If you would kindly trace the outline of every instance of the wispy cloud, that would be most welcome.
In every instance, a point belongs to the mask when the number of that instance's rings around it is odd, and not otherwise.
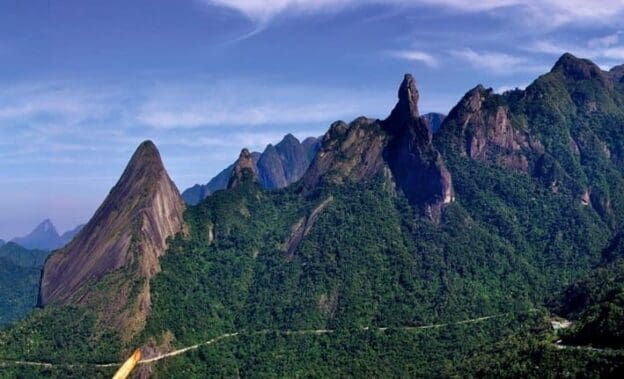
[[[438,67],[438,60],[432,55],[426,52],[417,50],[398,50],[396,51],[390,51],[389,55],[393,57],[410,61],[422,63],[430,67]]]
[[[580,57],[620,64],[624,61],[624,44],[620,43],[620,38],[621,32],[615,33],[600,37],[591,39],[584,45],[578,45],[549,40],[540,40],[530,45],[525,49],[531,52],[552,55],[556,56],[568,52]]]
[[[257,22],[266,23],[278,15],[283,14],[291,14],[298,15],[325,12],[334,12],[341,9],[370,4],[387,4],[406,7],[440,7],[462,12],[470,13],[502,10],[513,8],[517,10],[516,15],[522,15],[528,21],[533,21],[537,19],[549,22],[543,25],[555,26],[571,23],[594,23],[605,24],[617,22],[624,12],[624,3],[620,0],[603,0],[598,5],[590,1],[582,0],[484,0],[476,2],[472,0],[273,0],[269,1],[261,0],[197,0],[203,3],[232,9]]]
[[[543,72],[545,68],[543,66],[532,63],[529,59],[505,53],[488,51],[478,52],[469,48],[450,51],[450,54],[464,61],[473,67],[482,70],[486,70],[499,75],[506,75],[521,72]]]
[[[373,116],[385,103],[379,94],[372,92],[361,92],[354,96],[353,90],[345,89],[294,84],[261,83],[250,80],[209,81],[200,85],[193,84],[181,85],[167,85],[150,91],[145,102],[137,110],[136,119],[138,123],[157,129],[171,129],[219,126],[297,125],[315,123],[327,124],[339,118],[351,118],[371,111]]]

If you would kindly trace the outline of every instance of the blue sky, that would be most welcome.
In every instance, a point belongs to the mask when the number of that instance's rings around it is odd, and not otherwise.
[[[39,221],[50,217],[61,231],[87,221],[118,178],[135,147],[146,137],[156,141],[169,172],[181,191],[196,182],[203,183],[236,158],[242,146],[260,150],[290,131],[300,138],[322,134],[334,119],[350,120],[358,116],[385,117],[395,102],[396,90],[404,72],[414,73],[421,92],[421,111],[447,112],[467,90],[480,83],[498,90],[525,86],[550,68],[559,55],[566,51],[592,59],[606,69],[624,61],[624,1],[604,0],[598,5],[578,0],[280,0],[118,0],[96,1],[72,0],[0,0],[0,238],[6,239],[29,232]]]

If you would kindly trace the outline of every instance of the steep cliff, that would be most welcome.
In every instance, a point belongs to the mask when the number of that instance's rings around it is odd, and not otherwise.
[[[138,330],[150,308],[149,279],[159,271],[159,258],[167,248],[167,239],[181,230],[183,222],[182,214],[185,208],[177,189],[165,170],[156,146],[150,140],[141,144],[132,157],[122,176],[94,215],[68,246],[50,256],[45,265],[42,276],[39,300],[40,306],[55,305],[97,304],[102,322],[112,326],[128,326],[132,332]]]
[[[442,206],[453,201],[453,189],[451,175],[447,168],[441,155],[432,144],[432,132],[425,120],[420,117],[418,107],[419,93],[414,79],[411,75],[406,74],[398,92],[398,102],[388,118],[380,123],[392,137],[384,153],[385,158],[389,164],[398,186],[404,193],[413,205],[423,210],[429,217],[435,221],[439,220]]]

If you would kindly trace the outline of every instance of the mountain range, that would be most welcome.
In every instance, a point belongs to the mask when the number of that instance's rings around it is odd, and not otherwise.
[[[497,94],[480,84],[467,92],[434,131],[434,121],[419,115],[420,94],[414,78],[407,73],[399,86],[396,105],[385,119],[359,117],[350,122],[337,121],[316,141],[315,155],[292,137],[258,155],[243,149],[237,161],[225,171],[217,190],[196,195],[197,205],[186,206],[164,168],[157,149],[149,140],[138,147],[121,177],[93,217],[68,246],[53,253],[45,263],[39,293],[40,309],[0,333],[0,356],[5,361],[73,363],[70,368],[4,366],[7,376],[31,375],[109,377],[115,368],[94,366],[94,362],[120,362],[139,346],[145,360],[135,373],[136,377],[345,377],[618,377],[624,373],[624,343],[620,334],[622,324],[624,260],[621,238],[624,214],[624,65],[605,71],[590,61],[565,54],[545,73],[524,89]],[[572,327],[554,331],[552,325],[568,325],[562,316],[572,321]]]
[[[28,249],[48,250],[49,251],[57,249],[69,243],[73,238],[81,229],[84,225],[80,225],[60,235],[53,224],[48,218],[42,222],[31,232],[27,235],[22,237],[16,237],[10,241]]]
[[[252,152],[251,155],[262,186],[267,189],[273,189],[282,188],[300,179],[310,164],[319,148],[319,138],[310,137],[301,142],[290,133],[275,145],[269,144],[262,153]],[[187,204],[195,205],[217,190],[226,189],[234,165],[232,164],[219,173],[205,185],[196,185],[182,192],[182,197]]]

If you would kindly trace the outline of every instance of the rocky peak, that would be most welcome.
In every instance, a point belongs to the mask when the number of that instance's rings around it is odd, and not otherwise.
[[[360,117],[348,124],[342,121],[334,122],[322,139],[320,149],[303,177],[303,193],[309,193],[314,191],[320,183],[326,182],[337,183],[342,183],[346,180],[358,181],[368,179],[379,173],[384,166],[382,153],[387,141],[387,136],[381,129],[377,120],[372,120],[364,117]]]
[[[49,219],[46,219],[39,225],[37,229],[39,229],[43,232],[47,232],[56,231],[55,227]]]
[[[419,116],[418,104],[419,98],[419,92],[416,86],[416,83],[412,75],[408,73],[404,75],[404,78],[400,86],[398,91],[398,95],[399,101],[396,108],[403,108],[403,112],[404,112],[410,115],[414,118],[418,118]]]
[[[564,53],[555,64],[551,71],[553,73],[560,73],[573,80],[585,80],[596,79],[606,85],[610,82],[604,72],[596,64],[589,60],[578,58],[569,53]]]
[[[256,166],[253,159],[252,155],[248,149],[244,148],[241,152],[238,159],[234,165],[230,179],[227,188],[234,188],[239,186],[243,183],[249,180],[256,181],[258,180]]]
[[[384,129],[392,133],[400,132],[402,129],[414,123],[414,121],[419,119],[419,112],[418,108],[419,94],[415,81],[411,74],[405,74],[404,78],[398,90],[398,101],[388,118],[382,122]]]
[[[384,158],[389,165],[398,187],[406,196],[413,206],[423,211],[434,221],[439,221],[443,204],[450,203],[453,199],[452,179],[442,157],[432,144],[432,132],[427,121],[419,116],[418,108],[419,94],[412,75],[406,74],[399,88],[398,95],[398,102],[388,118],[382,122],[382,126],[391,136],[390,140],[384,151]]]
[[[167,174],[156,146],[150,141],[145,141],[138,147],[120,178],[92,218],[68,245],[50,256],[45,265],[42,276],[39,303],[43,306],[50,304],[58,305],[79,304],[102,309],[101,321],[104,325],[116,328],[125,326],[129,335],[140,329],[150,308],[149,279],[160,270],[158,259],[166,250],[167,239],[182,230],[184,205],[176,187]],[[134,298],[131,293],[137,294]]]
[[[60,237],[55,227],[49,219],[46,219],[36,226],[36,228],[26,236],[14,238],[10,241],[28,249],[33,249],[52,250],[61,247]]]
[[[278,146],[297,146],[300,144],[299,140],[290,133],[288,133],[278,144]]]

